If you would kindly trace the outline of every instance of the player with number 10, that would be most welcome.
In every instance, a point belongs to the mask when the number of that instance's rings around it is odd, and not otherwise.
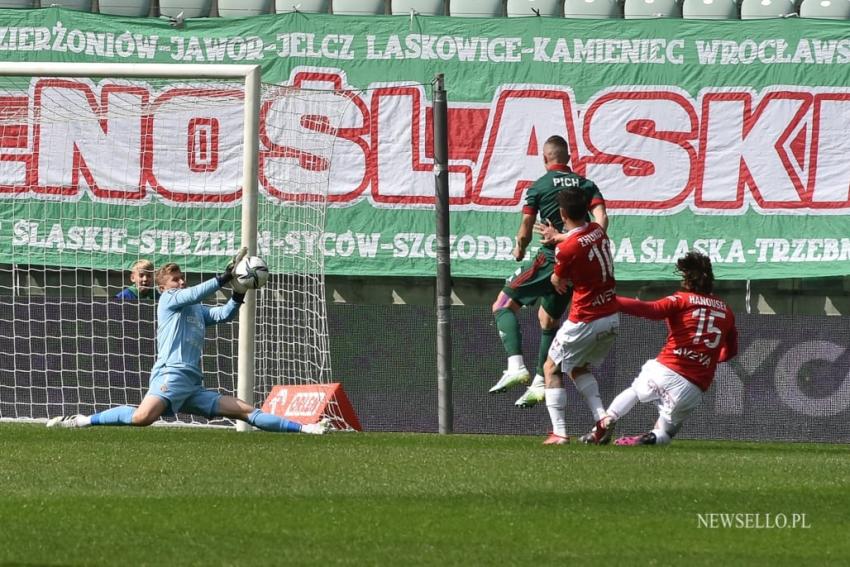
[[[587,202],[585,194],[579,187],[571,187],[561,191],[558,196],[559,209],[567,232],[556,248],[554,272],[550,281],[558,293],[566,293],[569,285],[573,285],[573,296],[568,318],[556,333],[544,365],[545,381],[545,399],[553,429],[544,444],[557,445],[568,443],[565,414],[567,398],[563,377],[564,372],[572,379],[578,391],[584,398],[596,421],[605,416],[597,381],[589,367],[602,362],[613,344],[619,328],[618,307],[616,303],[614,269],[609,240],[604,228],[597,223],[586,221]]]

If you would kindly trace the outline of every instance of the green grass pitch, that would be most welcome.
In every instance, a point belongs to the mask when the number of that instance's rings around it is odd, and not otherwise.
[[[850,563],[850,448],[844,445],[786,444],[678,441],[668,448],[630,447],[541,446],[542,437],[403,434],[332,434],[323,437],[179,428],[54,430],[31,424],[0,424],[0,565],[557,565],[825,565]],[[708,527],[700,524],[700,514],[752,514],[750,522],[767,522],[767,516],[805,514],[805,528]]]

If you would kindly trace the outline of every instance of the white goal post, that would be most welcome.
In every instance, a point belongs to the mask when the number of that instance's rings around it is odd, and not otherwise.
[[[75,110],[72,104],[54,104],[50,111],[57,117],[62,111],[68,115],[53,120],[75,121],[79,115],[91,112],[103,132],[108,132],[123,120],[133,128],[139,123],[152,123],[159,118],[142,115],[121,115],[121,97],[116,95],[114,108],[102,102],[98,105],[97,96],[107,97],[104,80],[114,82],[117,90],[132,91],[132,96],[136,96],[134,81],[141,81],[148,85],[171,84],[191,85],[182,89],[183,99],[179,107],[169,101],[163,104],[172,104],[178,113],[190,112],[195,107],[191,100],[192,87],[196,82],[207,81],[214,86],[222,82],[238,86],[242,94],[238,97],[228,92],[197,103],[200,107],[204,103],[226,107],[232,124],[238,121],[232,115],[237,99],[242,101],[241,176],[238,197],[229,196],[221,197],[203,195],[203,189],[192,185],[199,177],[211,178],[226,175],[222,161],[229,158],[232,165],[234,148],[225,148],[210,159],[215,163],[204,162],[192,165],[190,187],[178,195],[181,203],[200,203],[201,210],[218,211],[227,207],[240,207],[239,218],[231,217],[228,222],[241,225],[239,246],[246,246],[250,254],[271,255],[273,260],[270,264],[273,276],[269,286],[257,292],[250,291],[240,312],[238,327],[238,340],[234,337],[227,338],[228,344],[237,350],[236,374],[238,378],[234,394],[254,405],[260,396],[267,394],[271,385],[279,381],[299,383],[302,373],[304,383],[330,382],[330,366],[323,284],[324,266],[322,253],[313,258],[313,250],[298,249],[311,258],[300,257],[297,261],[290,261],[291,249],[280,253],[279,262],[273,262],[278,249],[286,249],[283,243],[285,234],[278,234],[273,230],[262,231],[257,217],[273,209],[272,214],[278,214],[277,210],[286,212],[313,207],[306,222],[302,216],[290,223],[306,233],[321,234],[325,216],[329,172],[307,172],[306,181],[300,181],[286,169],[290,162],[299,160],[284,152],[266,158],[267,163],[264,180],[284,189],[273,195],[266,191],[261,200],[259,159],[261,135],[268,137],[278,136],[280,147],[289,147],[293,143],[286,136],[298,136],[296,125],[303,115],[325,114],[324,110],[315,110],[329,101],[327,94],[305,95],[293,87],[277,85],[263,85],[261,81],[261,68],[257,65],[110,64],[88,63],[28,63],[0,63],[0,79],[15,77],[22,83],[28,78],[53,78],[60,79],[78,78],[85,81],[100,80],[87,90],[80,88],[80,94],[73,90],[73,100],[92,100],[91,109]],[[96,239],[107,241],[106,232],[111,230],[113,245],[118,234],[128,242],[143,241],[147,233],[133,238],[127,236],[128,231],[132,234],[134,218],[144,214],[135,212],[126,218],[110,217],[92,217],[120,228],[91,229],[92,250],[78,244],[75,228],[84,233],[87,244],[90,234],[82,227],[65,228],[61,222],[54,223],[49,236],[43,236],[50,228],[49,223],[39,226],[37,209],[43,202],[50,206],[62,195],[72,195],[65,200],[72,203],[77,212],[70,214],[68,222],[82,211],[88,211],[89,199],[96,200],[92,195],[97,194],[98,206],[109,207],[114,211],[123,197],[121,191],[102,190],[103,185],[110,187],[113,177],[107,172],[92,172],[88,162],[90,157],[76,138],[66,143],[74,148],[71,156],[55,162],[55,167],[74,179],[74,190],[56,189],[57,183],[41,182],[35,195],[28,187],[32,179],[54,167],[46,158],[44,147],[52,143],[42,130],[48,111],[30,102],[26,110],[18,113],[18,122],[25,113],[24,134],[7,126],[2,101],[12,97],[4,98],[5,87],[0,85],[0,143],[11,132],[18,132],[21,155],[31,152],[21,159],[22,163],[4,161],[4,157],[0,154],[0,191],[9,190],[0,197],[17,203],[29,199],[27,220],[12,219],[16,237],[11,247],[29,250],[35,259],[22,265],[43,265],[46,272],[54,268],[51,259],[57,254],[73,254],[82,258],[81,247],[86,250],[87,258],[103,257],[92,260],[92,281],[102,271],[128,269],[130,261],[144,255],[145,249],[162,261],[167,261],[167,253],[180,249],[175,242],[185,234],[192,234],[188,226],[198,221],[175,215],[173,219],[164,217],[158,221],[165,229],[149,230],[159,239],[159,233],[171,233],[172,242],[156,240],[154,245],[117,253]],[[68,321],[58,316],[56,322],[45,323],[45,346],[39,349],[38,355],[44,357],[47,375],[44,394],[22,394],[22,390],[0,375],[0,419],[40,418],[44,415],[42,410],[28,412],[21,408],[28,403],[45,406],[48,414],[57,403],[67,408],[74,400],[86,409],[102,410],[105,403],[133,403],[147,384],[138,385],[134,380],[130,394],[97,396],[102,389],[115,388],[111,381],[106,387],[95,383],[90,386],[80,386],[84,380],[79,378],[77,389],[91,388],[91,396],[82,391],[72,392],[73,388],[63,383],[53,384],[51,358],[51,348],[48,344],[55,333],[51,328],[55,325],[62,329],[58,337],[61,344],[64,339],[63,333]],[[128,149],[106,136],[103,141],[114,146],[112,150],[121,159],[121,152],[127,152],[126,164],[134,172],[135,161],[162,163],[182,159],[174,147],[158,148],[149,131],[147,135],[140,135],[140,150]],[[225,132],[229,123],[198,119],[201,144],[215,144],[233,132]],[[200,238],[223,239],[232,245],[235,235],[229,240],[223,225],[225,216],[221,213],[220,225],[199,227]],[[22,272],[10,261],[10,275],[9,294],[28,293],[19,280]],[[140,174],[136,199],[148,199],[153,182],[145,172]],[[96,371],[101,363],[87,359],[81,363],[78,359],[68,365],[77,369],[85,366],[85,372]],[[211,245],[210,257],[215,251],[215,266],[223,267],[227,259],[221,252],[224,243],[218,247]],[[301,361],[290,370],[283,367],[294,351],[311,359]],[[165,136],[179,146],[186,136],[185,132],[167,132],[168,128],[160,128],[166,131]],[[262,344],[258,344],[257,332],[258,325],[268,325],[272,330]],[[324,189],[324,198],[299,199],[290,197],[303,189],[312,198]],[[265,131],[261,132],[261,108],[271,117],[280,114],[278,122],[273,124],[273,118],[266,118]],[[340,108],[333,110],[337,117],[343,112],[348,99],[337,96]],[[0,346],[0,355],[21,356],[16,346],[5,351]],[[92,342],[79,357],[91,357],[97,348]],[[28,181],[13,185],[4,178],[19,175]],[[290,303],[293,299],[306,302],[306,307],[294,311]],[[303,293],[292,289],[308,279],[310,288]],[[314,335],[316,344],[287,346],[291,343],[298,343],[305,337],[312,342]],[[118,339],[107,339],[105,349],[112,350]],[[208,260],[202,272],[211,273],[213,261]],[[21,365],[28,369],[35,368],[37,363],[22,361]],[[265,234],[262,251],[258,242],[258,233]],[[256,374],[258,365],[263,369],[263,375],[258,383]],[[241,430],[251,429],[249,425],[239,422],[236,427]],[[31,99],[38,95],[30,84],[28,93]],[[70,286],[61,282],[57,287],[58,293]],[[102,258],[108,258],[111,263],[106,270],[99,263],[108,261]],[[225,370],[215,368],[223,374],[235,369],[228,366]],[[289,272],[296,272],[299,279],[291,280]],[[109,310],[115,307],[97,306],[97,310]],[[32,399],[18,403],[18,396]],[[62,358],[59,370],[67,369]],[[0,294],[5,294],[3,284],[0,280]],[[265,298],[258,310],[258,297]],[[149,366],[137,370],[142,373],[150,370]],[[332,152],[331,148],[326,150],[328,162]],[[311,151],[322,152],[322,148],[311,147]],[[191,245],[200,248],[200,242],[192,241]],[[156,96],[142,93],[147,97],[152,101]],[[44,137],[39,139],[33,132],[40,132]],[[285,273],[275,274],[276,263],[279,270]],[[184,258],[191,255],[183,249]],[[130,366],[143,366],[134,361]],[[156,87],[147,87],[152,94]],[[11,369],[13,375],[18,371],[16,367]],[[226,341],[217,335],[215,340]],[[26,124],[34,125],[27,131]],[[174,203],[166,203],[165,209]],[[283,265],[295,267],[290,270]],[[66,269],[72,264],[63,264]],[[213,359],[212,354],[204,359]],[[276,275],[281,278],[275,283]],[[18,174],[18,169],[26,172]],[[104,301],[110,298],[103,295]],[[140,360],[146,356],[138,355]]]

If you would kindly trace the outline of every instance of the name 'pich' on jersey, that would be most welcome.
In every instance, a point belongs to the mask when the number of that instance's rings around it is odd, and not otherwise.
[[[557,176],[552,179],[552,183],[554,187],[568,188],[571,187],[579,187],[580,178],[575,176]]]

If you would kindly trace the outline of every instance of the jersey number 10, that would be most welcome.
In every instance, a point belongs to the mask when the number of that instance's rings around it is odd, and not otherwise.
[[[609,246],[607,239],[601,243],[601,247],[596,242],[591,246],[588,255],[588,259],[592,262],[595,258],[599,262],[601,267],[602,281],[607,282],[609,278],[614,279],[614,269]]]

